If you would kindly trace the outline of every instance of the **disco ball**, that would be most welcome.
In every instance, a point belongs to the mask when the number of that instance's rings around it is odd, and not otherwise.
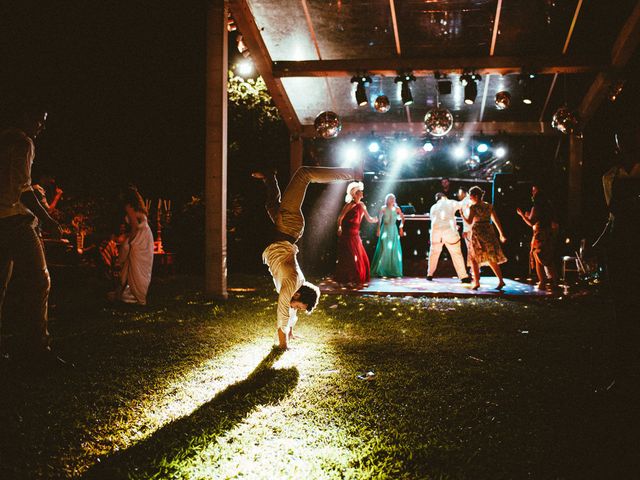
[[[390,109],[390,103],[388,97],[384,95],[380,95],[375,99],[374,103],[374,107],[377,112],[381,113],[385,113],[389,111]]]
[[[575,114],[565,106],[564,106],[557,109],[552,118],[552,122],[551,123],[552,127],[564,134],[572,134],[577,130],[578,126],[578,120]]]
[[[474,169],[478,167],[480,163],[480,159],[478,155],[471,155],[465,162],[465,163],[470,169]]]
[[[511,95],[506,91],[501,91],[495,94],[495,104],[498,110],[504,110],[510,108],[511,99]]]
[[[314,126],[316,131],[319,136],[325,139],[333,138],[337,137],[341,130],[342,126],[341,122],[337,114],[331,111],[324,111],[317,116],[314,122]]]
[[[426,127],[426,130],[430,135],[438,137],[446,135],[452,128],[454,120],[450,111],[444,108],[437,107],[428,111],[424,118],[424,122]]]

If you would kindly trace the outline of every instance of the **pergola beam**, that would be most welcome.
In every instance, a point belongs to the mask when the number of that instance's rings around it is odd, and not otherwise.
[[[638,1],[633,11],[623,26],[614,44],[611,54],[611,64],[614,70],[622,70],[627,64],[640,43],[640,1]],[[578,110],[581,120],[585,126],[593,116],[602,102],[604,100],[611,85],[616,79],[615,73],[609,72],[601,72],[596,77],[586,94]]]
[[[415,76],[429,76],[436,72],[461,74],[468,70],[481,74],[506,74],[519,73],[523,71],[541,74],[568,73],[581,73],[608,70],[608,64],[589,58],[564,57],[550,58],[486,56],[487,57],[431,58],[388,58],[298,61],[281,61],[273,62],[271,69],[274,77],[350,77],[359,71],[365,71],[372,75],[395,76],[400,71],[412,71]]]
[[[301,129],[300,121],[286,93],[281,81],[273,74],[271,57],[261,35],[249,6],[246,0],[229,0],[229,6],[235,21],[252,56],[256,69],[262,77],[284,121],[292,135],[299,134]]]
[[[541,122],[455,122],[450,134],[459,134],[470,135],[474,134],[493,135],[505,134],[516,135],[558,135],[557,131],[551,128],[550,124]],[[372,133],[376,135],[384,135],[405,134],[418,136],[425,134],[425,127],[423,122],[391,122],[387,123],[343,123],[341,134],[367,135]],[[313,125],[302,125],[302,137],[313,138],[316,133]]]

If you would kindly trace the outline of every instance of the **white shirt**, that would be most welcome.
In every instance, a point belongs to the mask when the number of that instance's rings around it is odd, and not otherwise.
[[[459,201],[460,206],[460,210],[465,214],[463,215],[469,216],[469,211],[471,204],[470,197],[467,195],[463,200]],[[463,217],[463,231],[464,233],[472,231],[471,230],[471,223],[466,222]]]
[[[455,214],[461,207],[460,202],[444,198],[441,199],[432,206],[430,210],[431,230],[442,231],[450,230],[457,233],[457,228]]]
[[[0,218],[18,215],[31,215],[31,211],[20,202],[20,197],[23,192],[31,190],[31,168],[35,154],[35,150],[33,142],[25,133],[17,129],[8,129],[0,132]]]
[[[301,270],[298,264],[296,256],[299,250],[297,246],[286,241],[279,241],[271,244],[263,251],[263,262],[268,266],[273,279],[276,290],[279,294],[277,309],[277,320],[278,328],[284,329],[289,326],[293,326],[297,319],[297,310],[290,306],[291,299],[296,292],[303,284],[305,279]]]

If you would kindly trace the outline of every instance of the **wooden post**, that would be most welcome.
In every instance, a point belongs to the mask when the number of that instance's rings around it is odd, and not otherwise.
[[[290,135],[290,176],[292,176],[298,168],[302,166],[303,162],[303,154],[304,142],[302,137],[297,135]]]
[[[205,169],[205,292],[210,297],[227,299],[227,243],[226,239],[227,175],[227,92],[228,58],[227,15],[226,2],[215,0],[208,0],[207,8],[206,83],[206,128]]]
[[[575,134],[571,134],[569,138],[569,161],[568,184],[568,218],[569,228],[575,232],[576,228],[578,227],[581,213],[582,176],[583,154],[583,139]]]

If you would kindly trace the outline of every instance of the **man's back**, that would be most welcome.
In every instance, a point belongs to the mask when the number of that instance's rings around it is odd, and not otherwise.
[[[455,212],[460,209],[460,205],[457,201],[446,199],[441,199],[431,207],[430,214],[431,224],[431,228],[437,230],[445,230],[447,229],[456,230],[456,225]]]

